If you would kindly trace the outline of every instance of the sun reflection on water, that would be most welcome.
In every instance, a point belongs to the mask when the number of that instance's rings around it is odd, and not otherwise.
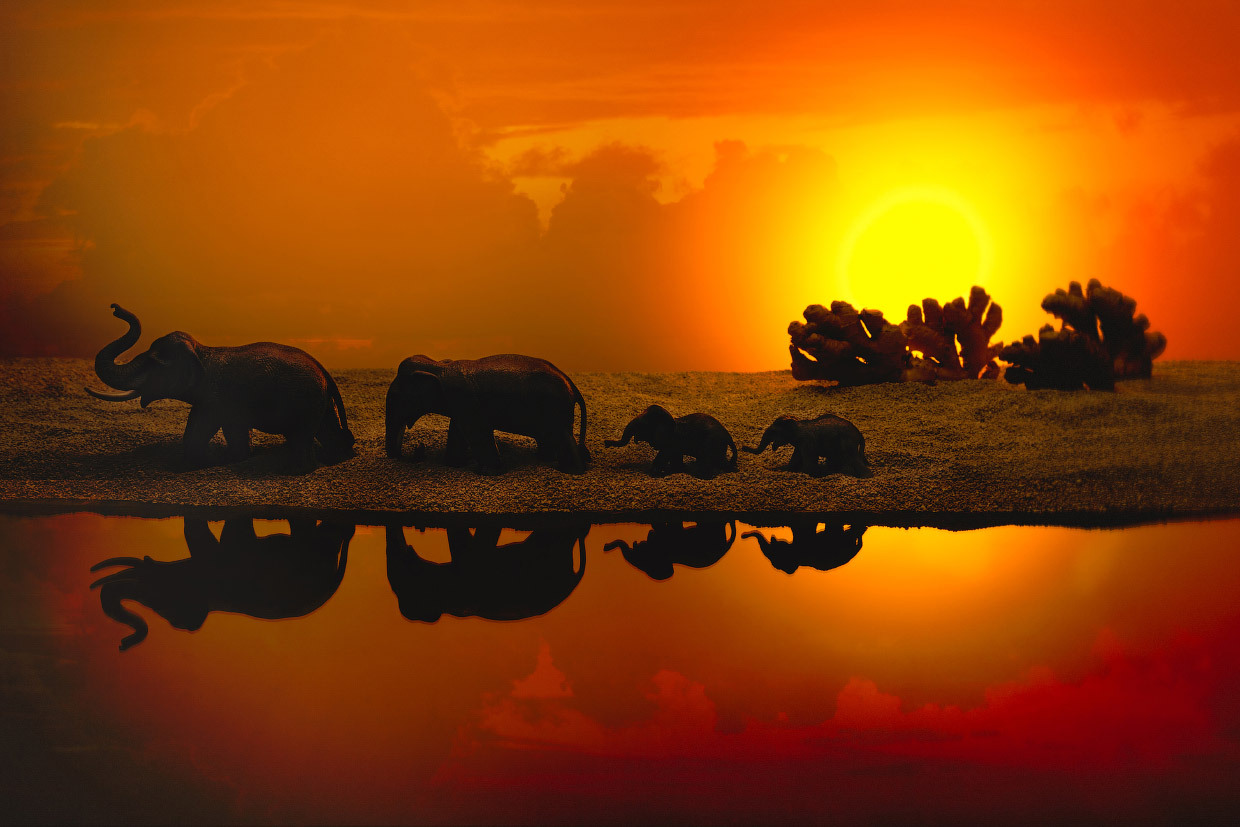
[[[1037,781],[1070,790],[1034,803],[1033,813],[1074,812],[1084,807],[1143,815],[1121,793],[1141,789],[1153,807],[1191,793],[1207,801],[1235,801],[1218,782],[1235,769],[1240,681],[1237,536],[1240,520],[1111,530],[1007,527],[960,532],[828,525],[764,527],[726,521],[695,535],[690,525],[595,525],[564,565],[586,567],[550,608],[461,565],[471,553],[550,560],[547,527],[450,535],[442,528],[355,526],[348,545],[346,575],[322,606],[304,617],[278,621],[213,610],[192,634],[174,629],[143,604],[126,604],[151,626],[147,638],[123,653],[116,646],[128,630],[102,614],[89,567],[112,556],[184,560],[195,520],[131,520],[79,514],[39,519],[2,518],[10,612],[3,629],[45,695],[5,690],[29,741],[56,755],[73,738],[113,756],[109,771],[91,770],[96,788],[125,769],[137,787],[186,783],[233,821],[580,821],[744,818],[770,806],[793,821],[835,815],[902,817],[901,802],[915,800],[936,819],[1001,815]],[[406,546],[424,561],[421,577],[455,576],[453,588],[478,591],[435,624],[403,618],[391,556]],[[542,613],[516,622],[480,620],[488,601]],[[141,804],[115,790],[89,805],[118,817]],[[258,538],[288,534],[288,522],[254,521]],[[146,815],[168,817],[178,805],[153,797]],[[516,571],[505,577],[517,592],[541,587]],[[210,522],[212,537],[239,536],[239,526]],[[960,789],[983,789],[982,799],[959,798]],[[71,793],[58,806],[76,814]]]

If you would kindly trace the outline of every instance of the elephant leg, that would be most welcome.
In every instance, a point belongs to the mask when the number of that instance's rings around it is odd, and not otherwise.
[[[557,457],[562,457],[562,441],[559,436],[544,434],[536,438],[537,444],[537,456],[540,461],[549,461]]]
[[[298,474],[309,473],[317,468],[317,462],[314,450],[314,431],[308,428],[304,428],[284,435],[291,473]]]
[[[208,410],[198,405],[191,408],[183,438],[183,445],[186,459],[192,467],[201,467],[208,464],[208,446],[213,438],[220,428],[220,421]]]
[[[585,465],[580,454],[579,448],[570,429],[559,432],[557,436],[548,441],[557,457],[557,467],[561,472],[574,474],[585,471]]]
[[[250,438],[250,428],[236,424],[224,424],[223,433],[228,449],[227,454],[230,462],[242,461],[249,456],[251,451]]]
[[[503,528],[497,524],[489,523],[480,526],[474,530],[471,543],[469,547],[469,552],[475,555],[479,553],[495,552],[499,546],[499,542]],[[461,558],[454,554],[453,558],[454,562]]]
[[[448,430],[445,463],[453,467],[462,467],[468,460],[468,442],[464,426],[457,418],[453,418],[450,422]]]
[[[694,476],[703,479],[712,479],[720,473],[721,466],[712,459],[704,459],[700,458],[695,461],[692,468]]]
[[[697,459],[697,466],[702,476],[706,478],[712,478],[728,467],[727,460],[727,446],[719,445],[712,447],[705,451],[703,456]]]
[[[218,550],[219,543],[210,528],[206,519],[185,517],[183,531],[185,540],[191,556],[202,558],[209,556]]]
[[[679,452],[672,449],[665,449],[658,452],[652,464],[651,476],[661,477],[681,469],[683,462],[682,457]]]
[[[806,453],[798,445],[794,450],[787,467],[790,470],[798,471],[803,469],[804,460]]]
[[[477,460],[479,471],[485,474],[492,474],[499,473],[501,469],[500,457],[493,430],[483,428],[472,435],[471,448]]]
[[[258,540],[252,518],[241,517],[226,519],[221,530],[220,541],[220,546],[232,550],[252,548],[257,545]]]

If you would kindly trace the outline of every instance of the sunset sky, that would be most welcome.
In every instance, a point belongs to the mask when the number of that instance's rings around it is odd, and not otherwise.
[[[209,345],[272,339],[301,345],[330,366],[394,367],[403,356],[474,357],[501,351],[541,354],[568,370],[762,370],[788,367],[786,326],[808,304],[844,299],[902,320],[909,302],[932,296],[944,302],[981,283],[1004,308],[1003,342],[1017,339],[1051,319],[1038,306],[1045,292],[1094,277],[1131,295],[1169,341],[1165,359],[1240,358],[1233,318],[1240,294],[1240,4],[1219,2],[941,2],[882,0],[723,2],[626,0],[349,2],[7,0],[0,20],[0,354],[90,355],[124,328],[107,307],[114,301],[139,314],[148,337],[181,328]]]

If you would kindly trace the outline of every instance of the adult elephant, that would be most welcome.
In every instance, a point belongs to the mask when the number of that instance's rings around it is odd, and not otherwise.
[[[158,561],[151,558],[121,557],[107,559],[90,568],[92,572],[115,567],[121,568],[96,580],[90,587],[100,589],[100,601],[106,615],[134,630],[119,644],[122,652],[143,641],[149,632],[147,622],[123,605],[123,601],[134,601],[156,612],[175,628],[193,632],[201,627],[211,612],[233,612],[264,619],[285,619],[307,615],[327,602],[341,584],[354,525],[303,518],[290,519],[290,533],[257,537],[251,518],[227,518],[217,541],[205,519],[186,517],[183,532],[191,556],[176,561]]]
[[[499,545],[502,528],[497,524],[484,525],[472,531],[464,526],[446,529],[451,561],[441,564],[421,557],[406,541],[402,525],[386,526],[387,569],[390,586],[396,596],[401,614],[408,620],[433,623],[446,614],[461,618],[474,617],[499,621],[519,620],[543,615],[560,605],[583,579],[585,563],[585,542],[590,524],[571,519],[537,527],[522,541]]]
[[[404,431],[428,412],[449,417],[446,456],[448,465],[463,466],[472,453],[483,473],[497,473],[501,464],[494,436],[496,430],[533,437],[537,442],[540,459],[555,459],[560,469],[572,473],[583,472],[591,459],[585,443],[587,420],[585,401],[572,380],[553,364],[540,358],[507,353],[473,360],[433,360],[421,354],[402,361],[386,396],[385,445],[388,457],[400,458]],[[578,438],[573,442],[574,407],[579,406],[581,414]]]
[[[121,393],[104,393],[86,388],[92,396],[109,402],[139,399],[142,407],[161,399],[179,400],[192,405],[182,441],[188,461],[193,465],[206,465],[208,445],[218,431],[223,430],[230,460],[244,459],[249,454],[251,429],[284,436],[298,466],[308,471],[315,466],[314,439],[323,447],[323,459],[330,462],[353,455],[354,441],[337,385],[323,366],[306,352],[294,347],[264,341],[235,347],[206,347],[181,330],[156,339],[148,349],[122,365],[115,360],[139,341],[141,334],[140,322],[134,314],[113,303],[113,314],[130,325],[127,332],[101,349],[94,360],[97,377]]]

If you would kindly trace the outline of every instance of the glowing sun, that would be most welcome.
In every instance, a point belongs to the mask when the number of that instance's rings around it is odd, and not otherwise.
[[[881,309],[891,321],[902,319],[907,306],[930,296],[944,302],[967,293],[973,284],[985,286],[990,269],[991,251],[987,230],[972,206],[950,190],[937,188],[913,188],[894,191],[870,206],[857,220],[842,244],[839,266],[842,283],[848,285],[854,305]]]

